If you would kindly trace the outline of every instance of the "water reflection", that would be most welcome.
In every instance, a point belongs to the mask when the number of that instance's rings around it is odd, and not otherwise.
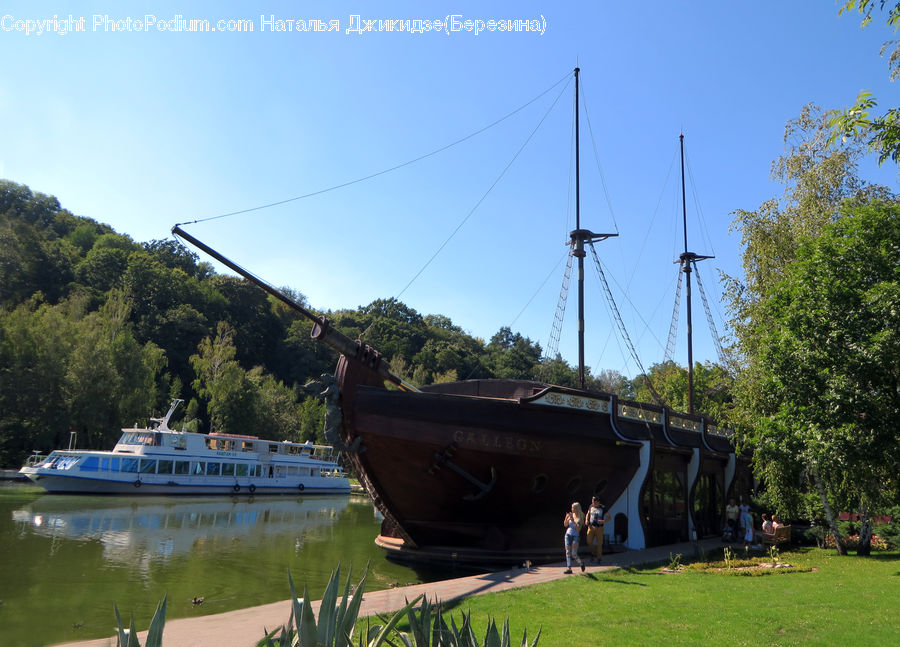
[[[320,598],[332,571],[341,564],[344,577],[352,566],[354,583],[368,564],[368,590],[447,577],[445,572],[391,563],[374,543],[380,525],[369,499],[355,496],[246,498],[48,495],[27,486],[0,487],[0,646],[11,647],[99,638],[111,635],[114,602],[122,612],[146,623],[163,597],[167,596],[167,618],[171,620],[234,610],[288,598],[288,571],[299,586],[308,585],[311,597]],[[197,596],[205,598],[202,605],[191,604]]]
[[[166,560],[174,555],[186,554],[206,544],[240,539],[245,549],[258,547],[275,536],[288,535],[294,538],[295,549],[299,549],[305,533],[313,528],[332,526],[347,508],[349,498],[345,496],[296,498],[204,499],[143,498],[134,502],[120,498],[116,499],[46,495],[12,512],[12,518],[20,533],[31,533],[57,540],[96,541],[102,546],[104,561],[148,568],[151,560]]]

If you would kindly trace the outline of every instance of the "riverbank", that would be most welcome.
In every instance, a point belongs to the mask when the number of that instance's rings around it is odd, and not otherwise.
[[[520,588],[567,577],[563,562],[525,569],[519,568],[423,584],[366,592],[361,605],[360,617],[392,612],[404,607],[408,601],[424,593],[429,600],[446,602],[468,597]],[[250,647],[258,642],[267,630],[271,631],[287,622],[291,611],[290,599],[279,602],[225,613],[194,618],[182,618],[166,623],[163,643],[165,647],[218,647],[222,645],[237,647]],[[711,550],[722,545],[717,538],[695,543],[685,543],[613,554],[605,557],[602,565],[587,566],[586,574],[627,567],[668,561],[670,554],[692,555],[700,549]],[[57,647],[115,647],[116,639],[112,637],[98,640],[65,643]],[[314,611],[318,614],[319,601],[312,603]],[[139,634],[142,643],[146,635],[146,631]],[[142,623],[150,623],[147,619],[139,619]],[[296,582],[298,588],[302,587],[302,582]]]

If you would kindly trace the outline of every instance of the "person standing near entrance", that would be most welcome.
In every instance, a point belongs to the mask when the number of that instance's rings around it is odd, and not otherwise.
[[[564,526],[566,530],[564,539],[566,552],[566,567],[565,574],[572,574],[571,568],[573,558],[579,565],[583,573],[585,570],[585,566],[578,554],[579,540],[579,536],[584,523],[584,515],[580,503],[574,502],[571,506],[571,511],[567,513],[564,519]]]
[[[736,504],[734,499],[732,497],[725,509],[727,525],[731,532],[732,541],[737,541],[738,524],[740,513],[740,509]]]
[[[605,510],[598,497],[594,495],[591,506],[586,514],[587,532],[587,545],[591,552],[593,557],[593,563],[600,563],[602,559],[604,532],[604,526],[605,522],[610,520],[609,512]]]

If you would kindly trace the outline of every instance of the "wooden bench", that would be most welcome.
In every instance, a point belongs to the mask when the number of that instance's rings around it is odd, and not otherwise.
[[[778,527],[773,534],[762,533],[761,538],[761,544],[777,546],[783,543],[790,543],[791,539],[791,525]]]

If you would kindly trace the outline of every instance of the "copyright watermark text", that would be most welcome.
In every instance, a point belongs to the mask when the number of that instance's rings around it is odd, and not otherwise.
[[[29,18],[5,14],[0,19],[0,32],[15,33],[38,37],[50,34],[61,36],[80,33],[138,33],[157,32],[180,33],[332,33],[359,36],[378,33],[413,34],[442,34],[446,35],[465,34],[476,36],[487,33],[528,33],[543,35],[547,29],[547,21],[543,15],[533,18],[472,18],[459,14],[448,14],[443,17],[427,19],[421,18],[368,18],[354,13],[344,19],[295,18],[281,17],[274,14],[262,14],[257,18],[208,19],[200,18],[187,18],[180,14],[164,17],[148,14],[140,16],[114,16],[107,14],[94,14],[90,16],[56,15],[40,18]]]

